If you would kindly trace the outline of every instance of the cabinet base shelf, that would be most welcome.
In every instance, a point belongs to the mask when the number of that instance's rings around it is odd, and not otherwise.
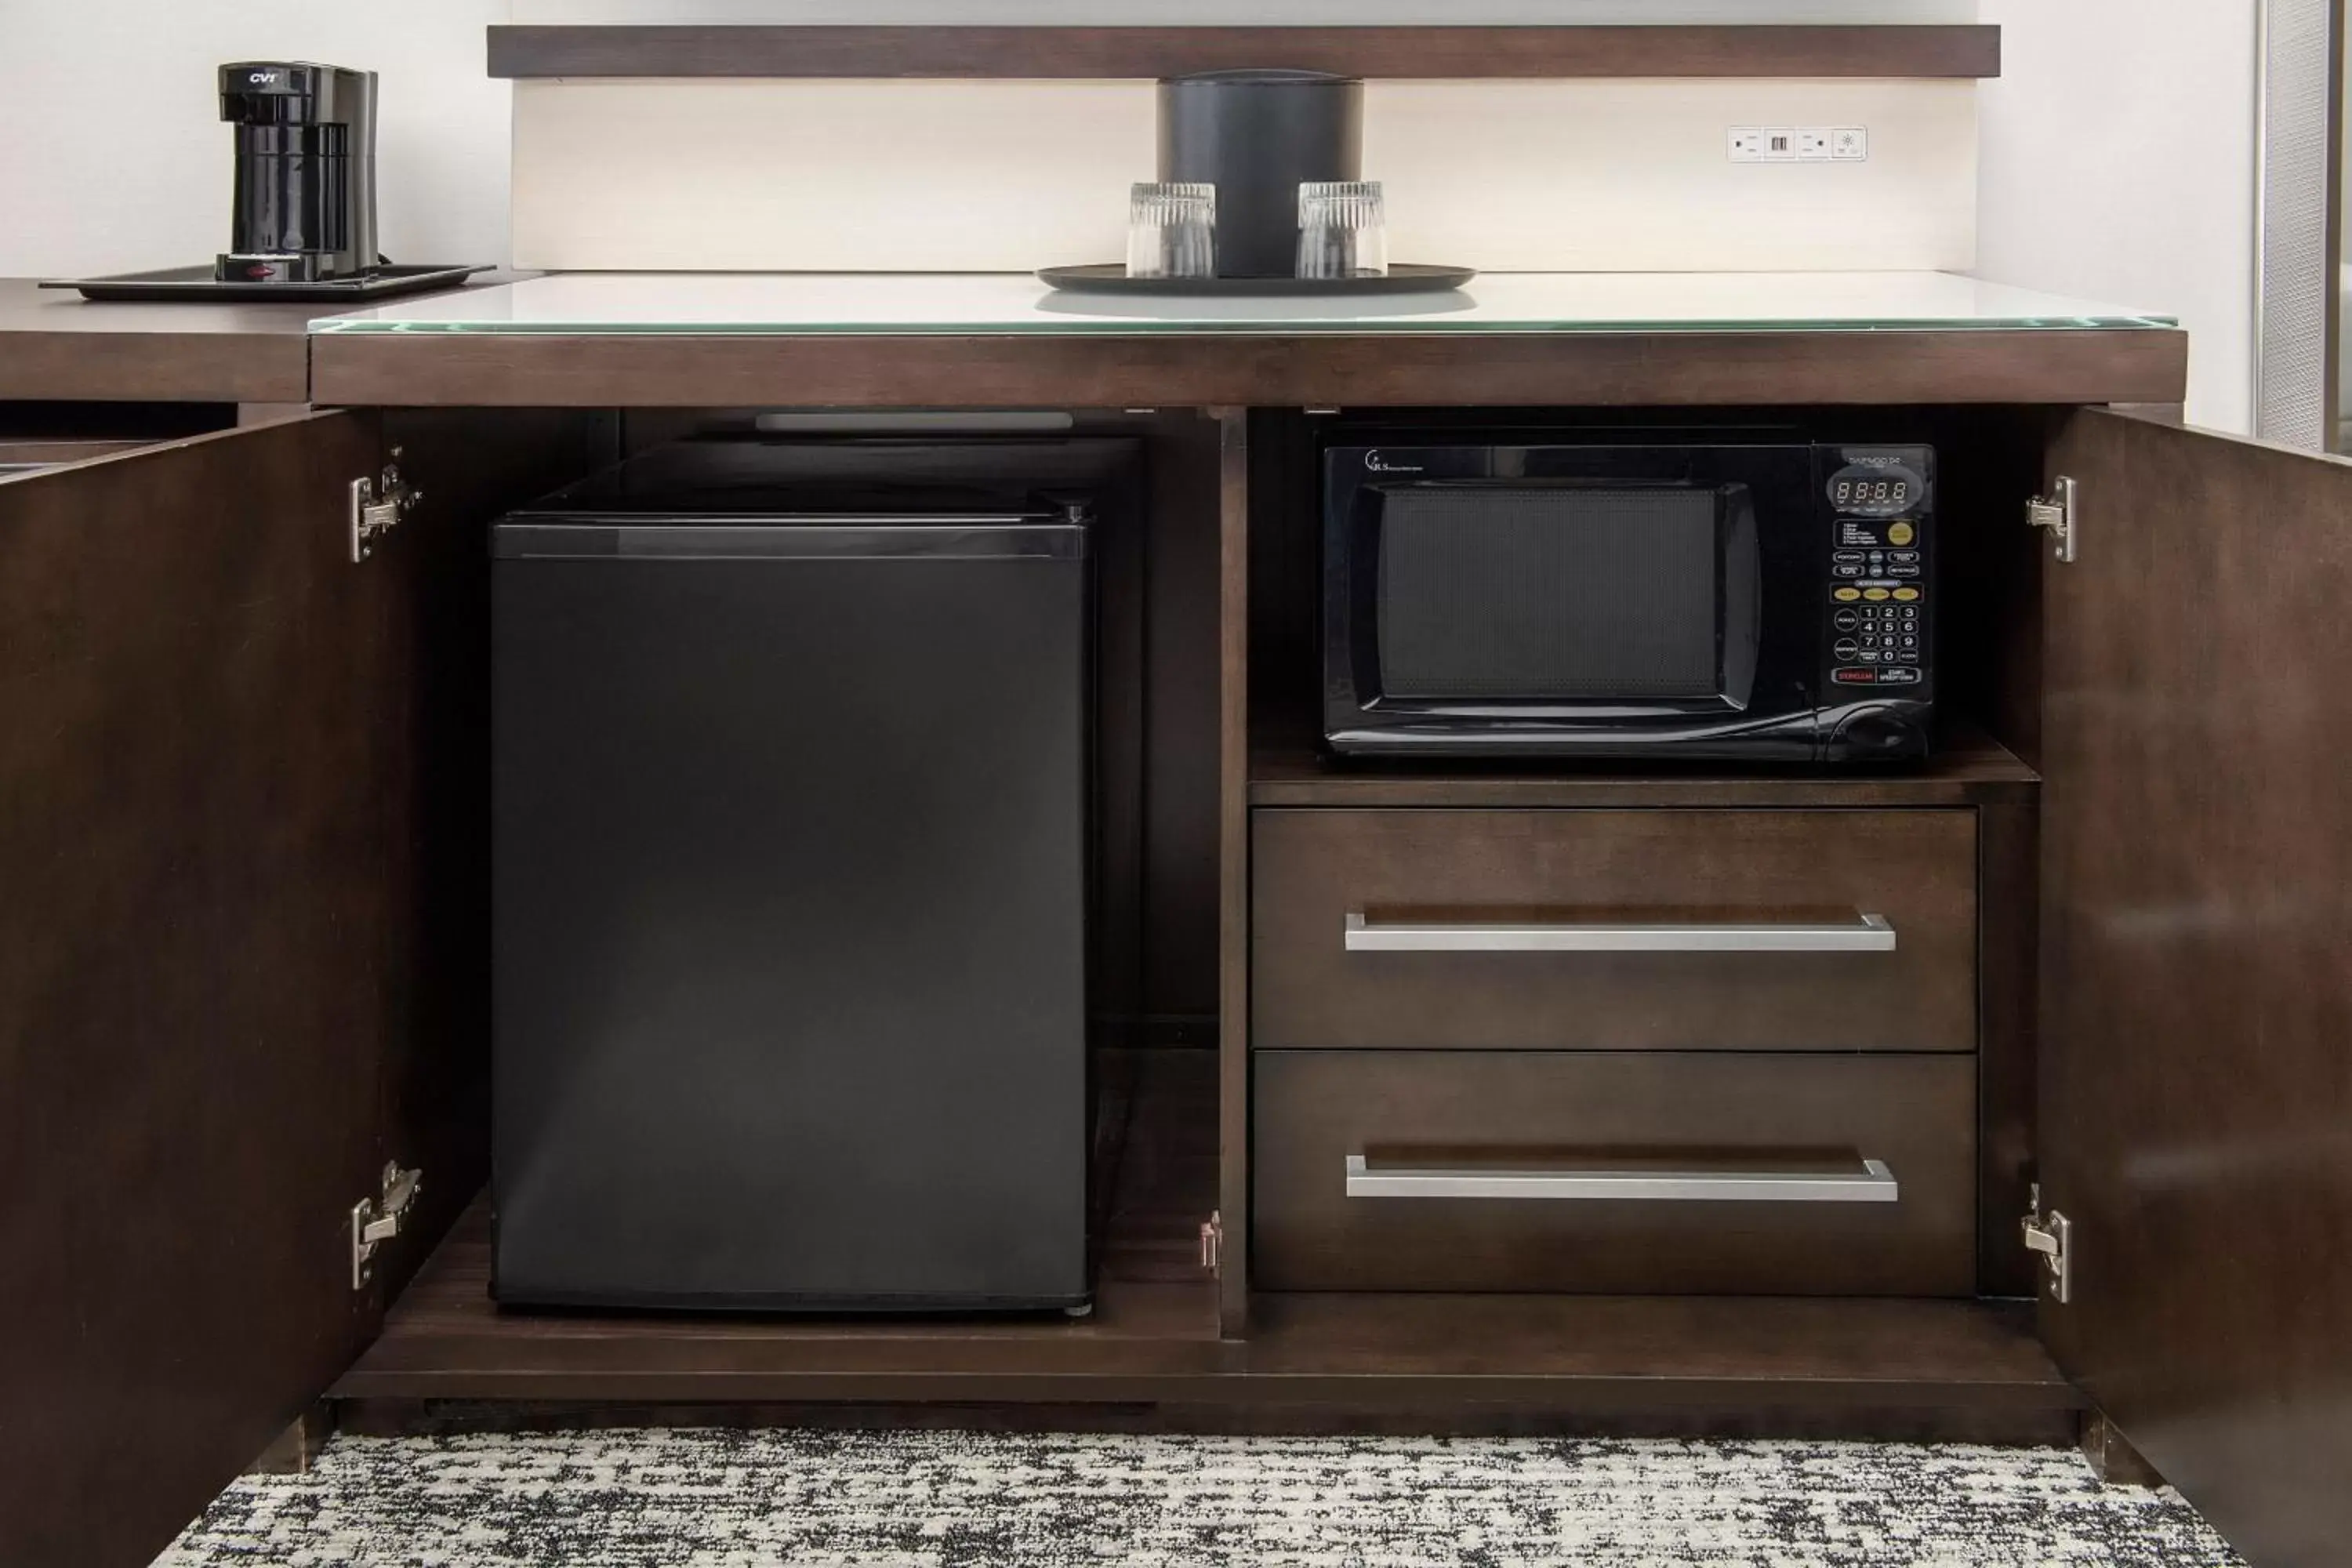
[[[1942,806],[2032,801],[2041,780],[2033,769],[1983,731],[1956,721],[1947,725],[1934,755],[1912,766],[1836,770],[1793,765],[1748,768],[1664,763],[1644,766],[1597,762],[1580,767],[1526,761],[1468,760],[1410,762],[1337,759],[1320,750],[1311,715],[1274,704],[1274,716],[1259,722],[1250,748],[1248,797],[1253,806],[1512,808],[1658,806],[1758,808]]]
[[[2057,1440],[2084,1403],[2033,1338],[2031,1310],[2019,1303],[1929,1300],[1262,1293],[1245,1342],[1217,1338],[1213,1280],[1105,1278],[1092,1319],[892,1322],[503,1314],[487,1299],[488,1216],[478,1206],[394,1308],[382,1337],[331,1392],[337,1400],[592,1406],[894,1405],[962,1408],[950,1422],[1019,1423],[1018,1413],[980,1416],[971,1406],[1027,1407],[1049,1425],[1092,1425],[1075,1407],[1118,1426],[1171,1429],[1520,1430],[1531,1428],[1905,1437],[1960,1435],[1986,1440]]]
[[[1106,1108],[1126,1128],[1103,1226],[1096,1310],[1089,1318],[786,1319],[500,1311],[488,1297],[490,1223],[487,1202],[475,1203],[392,1307],[381,1335],[331,1392],[364,1426],[437,1428],[668,1420],[1218,1431],[1565,1432],[2070,1441],[2082,1400],[2040,1346],[2025,1303],[1935,1300],[1259,1292],[1246,1340],[1220,1339],[1215,1279],[1199,1265],[1197,1226],[1215,1205],[1215,1051],[1168,1048],[1121,1053],[1107,1076],[1133,1109]]]

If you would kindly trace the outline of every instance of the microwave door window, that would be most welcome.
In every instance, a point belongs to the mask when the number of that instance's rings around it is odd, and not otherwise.
[[[1727,512],[1727,491],[1699,488],[1448,484],[1401,486],[1385,495],[1380,520],[1375,616],[1380,690],[1384,700],[1436,705],[1454,703],[1659,707],[1675,710],[1745,701],[1726,689],[1727,662],[1753,670],[1753,653],[1739,661],[1727,643],[1754,642],[1754,566],[1727,560],[1738,524]],[[1726,616],[1726,595],[1747,604]]]

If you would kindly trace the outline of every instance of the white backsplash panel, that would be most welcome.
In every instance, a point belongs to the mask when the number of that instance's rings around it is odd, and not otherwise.
[[[1010,270],[1120,257],[1128,184],[1153,176],[1154,89],[1149,82],[740,80],[520,80],[514,85],[513,236],[516,265],[553,270]],[[1975,263],[1976,83],[1947,80],[1580,79],[1562,81],[1375,81],[1367,86],[1364,174],[1386,182],[1392,258],[1509,270],[1959,269]],[[1732,126],[1866,127],[1869,157],[1859,161],[1733,162],[1727,142]]]

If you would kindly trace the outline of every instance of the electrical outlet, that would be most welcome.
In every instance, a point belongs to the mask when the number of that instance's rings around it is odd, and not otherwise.
[[[1767,127],[1736,126],[1727,128],[1729,161],[1739,163],[1863,161],[1868,157],[1868,132],[1864,127]]]

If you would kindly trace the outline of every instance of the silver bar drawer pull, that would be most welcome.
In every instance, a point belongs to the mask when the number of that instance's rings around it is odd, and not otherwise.
[[[1501,1200],[1577,1201],[1895,1203],[1899,1199],[1899,1183],[1883,1161],[1864,1159],[1859,1171],[1845,1173],[1765,1172],[1682,1172],[1639,1170],[1543,1170],[1409,1168],[1370,1169],[1364,1154],[1347,1155],[1345,1190],[1349,1198],[1434,1198]]]
[[[1896,932],[1885,916],[1860,911],[1851,922],[1622,923],[1470,923],[1371,920],[1359,910],[1345,915],[1343,942],[1348,952],[1846,952],[1895,951]]]

